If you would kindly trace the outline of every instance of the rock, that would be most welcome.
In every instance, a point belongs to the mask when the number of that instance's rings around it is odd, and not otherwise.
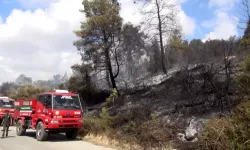
[[[186,141],[185,136],[186,135],[182,133],[178,133],[177,135],[178,139],[184,142]]]
[[[169,116],[164,116],[162,119],[163,122],[167,124],[171,124],[171,120]]]
[[[187,141],[194,142],[198,140],[197,135],[198,137],[198,133],[202,127],[202,122],[203,124],[202,120],[198,119],[194,117],[190,120],[189,125],[186,129],[185,132],[185,138]]]
[[[192,141],[196,138],[197,134],[197,130],[196,129],[188,128],[187,130],[186,128],[185,135],[185,139],[188,141]]]

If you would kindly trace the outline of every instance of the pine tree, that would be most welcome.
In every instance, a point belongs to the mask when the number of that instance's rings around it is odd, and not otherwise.
[[[86,16],[86,21],[81,23],[81,30],[75,32],[78,37],[81,38],[77,41],[73,43],[78,49],[83,57],[84,61],[94,62],[95,67],[102,71],[107,70],[109,74],[110,80],[112,84],[113,88],[116,88],[115,78],[119,75],[119,66],[116,54],[117,46],[120,40],[120,34],[122,26],[122,19],[119,14],[120,6],[118,2],[113,0],[84,0],[83,4],[85,9],[80,12],[84,12]],[[112,72],[115,70],[112,63],[115,60],[116,68],[116,73]]]

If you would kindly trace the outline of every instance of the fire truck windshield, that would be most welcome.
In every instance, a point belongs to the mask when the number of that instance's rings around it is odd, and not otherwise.
[[[53,105],[54,109],[81,109],[79,97],[78,99],[78,96],[68,96],[58,95],[54,95],[53,100]]]
[[[4,100],[0,99],[0,108],[14,108],[14,101]]]

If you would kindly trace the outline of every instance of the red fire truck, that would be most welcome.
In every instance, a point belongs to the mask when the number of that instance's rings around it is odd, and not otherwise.
[[[66,137],[69,139],[76,139],[78,131],[81,127],[83,123],[82,115],[83,113],[82,107],[80,101],[79,95],[69,92],[65,90],[54,90],[51,92],[47,92],[39,94],[36,99],[20,100],[15,101],[15,113],[14,117],[16,122],[16,132],[18,136],[25,135],[26,129],[32,129],[36,130],[36,139],[39,141],[43,141],[47,140],[49,134],[66,133]]]
[[[14,111],[14,100],[8,97],[2,97],[4,96],[0,97],[0,126],[2,122],[2,120],[6,110],[8,110],[13,117]]]

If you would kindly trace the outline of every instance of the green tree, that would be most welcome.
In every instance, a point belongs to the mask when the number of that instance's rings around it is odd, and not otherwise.
[[[240,44],[239,51],[241,54],[242,52],[244,56],[244,54],[249,54],[250,46],[250,20],[247,24],[247,26],[245,30],[244,34],[241,40],[240,39]]]
[[[188,45],[188,43],[184,40],[183,40],[181,35],[177,29],[176,32],[174,32],[171,34],[169,39],[168,40],[168,48],[175,51],[177,55],[177,60],[178,58],[177,62],[181,60],[184,61],[188,61],[188,59],[190,55],[190,51]],[[184,62],[184,64],[189,64],[186,62]]]
[[[93,82],[92,81],[94,76],[90,76],[90,72],[94,71],[93,70],[93,69],[90,65],[86,65],[82,64],[83,65],[75,64],[77,65],[73,65],[71,68],[73,72],[73,74],[70,78],[68,84],[68,88],[70,91],[78,93],[83,100],[87,103],[90,104],[90,103],[94,103],[96,101],[92,101],[92,94],[95,95],[95,87]]]
[[[239,4],[239,8],[238,12],[237,17],[239,21],[239,30],[240,28],[243,32],[243,36],[241,40],[240,39],[240,44],[238,49],[239,49],[238,53],[240,53],[244,60],[245,57],[246,59],[245,55],[246,57],[249,53],[250,45],[250,4],[249,6],[250,2],[249,0],[241,0]]]
[[[2,83],[2,85],[0,87],[0,95],[6,96],[10,94],[11,89],[16,88],[18,87],[12,82],[6,82]]]
[[[84,10],[79,10],[85,13],[86,17],[86,21],[81,23],[81,30],[75,32],[80,39],[74,42],[74,45],[78,48],[84,61],[93,62],[96,68],[97,68],[101,71],[108,70],[109,75],[113,88],[116,88],[116,84],[115,79],[119,73],[119,65],[117,57],[117,48],[120,43],[120,37],[122,25],[122,19],[119,14],[120,6],[118,2],[113,0],[93,0],[89,1],[87,0],[83,0]],[[116,69],[116,73],[112,72]],[[115,66],[111,63],[114,62]]]
[[[14,99],[24,99],[31,98],[42,92],[46,91],[46,89],[30,85],[24,85],[20,86],[17,90],[12,89],[10,92],[9,97],[13,98]]]
[[[65,88],[63,83],[62,83],[58,85],[59,90],[60,89],[64,89]]]
[[[89,65],[81,65],[75,64],[77,65],[73,65],[71,68],[73,71],[73,75],[70,77],[69,82],[69,90],[72,90],[70,91],[81,93],[81,91],[89,90],[90,92],[93,88],[93,86],[91,82],[90,72],[91,72],[93,68]]]
[[[194,39],[192,40],[191,40],[189,44],[189,48],[194,52],[194,57],[195,61],[199,63],[200,62],[206,62],[207,52],[205,51],[204,44],[201,40],[202,39]]]

